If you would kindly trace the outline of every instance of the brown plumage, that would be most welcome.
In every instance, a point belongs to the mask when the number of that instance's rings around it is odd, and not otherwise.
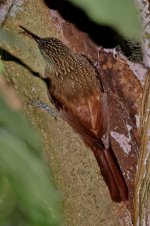
[[[127,201],[128,195],[127,187],[116,158],[111,147],[109,136],[109,111],[107,101],[107,96],[100,81],[96,70],[90,61],[84,56],[72,52],[69,47],[59,40],[53,37],[47,38],[41,38],[31,32],[24,27],[20,26],[22,29],[36,41],[46,63],[46,68],[45,75],[48,79],[49,83],[48,88],[51,99],[59,112],[61,117],[80,134],[84,142],[90,147],[94,154],[101,170],[101,173],[109,189],[112,200],[116,202]]]

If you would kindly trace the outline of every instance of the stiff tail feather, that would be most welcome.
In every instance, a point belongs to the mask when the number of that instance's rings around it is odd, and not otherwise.
[[[94,153],[101,170],[101,173],[109,189],[111,197],[114,202],[118,202],[125,201],[128,199],[128,191],[126,183],[124,179],[118,163],[116,158],[111,147],[107,150],[97,150],[99,149],[94,150]]]

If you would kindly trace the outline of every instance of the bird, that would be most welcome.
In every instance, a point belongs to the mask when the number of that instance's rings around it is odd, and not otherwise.
[[[116,157],[112,148],[110,136],[110,127],[109,108],[107,99],[107,95],[101,77],[93,63],[84,55],[75,53],[64,43],[60,40],[54,37],[42,38],[33,33],[23,26],[19,25],[22,30],[36,42],[46,64],[45,73],[45,77],[48,81],[47,86],[50,100],[59,113],[60,117],[70,125],[81,137],[84,143],[92,150],[97,162],[104,180],[109,190],[112,201],[119,203],[128,200],[128,190],[126,182],[124,178]]]

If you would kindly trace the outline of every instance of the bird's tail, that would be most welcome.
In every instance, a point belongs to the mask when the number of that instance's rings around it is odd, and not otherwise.
[[[118,202],[125,201],[128,199],[128,191],[126,183],[124,179],[118,163],[116,158],[111,147],[107,150],[99,150],[97,149],[93,150],[99,166],[101,170],[101,173],[109,189],[111,197],[114,202]]]

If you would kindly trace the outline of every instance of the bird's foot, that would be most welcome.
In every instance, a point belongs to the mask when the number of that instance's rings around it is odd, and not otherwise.
[[[48,105],[45,103],[44,103],[39,100],[34,100],[36,101],[31,101],[33,102],[29,104],[31,104],[43,110],[44,110],[51,115],[56,119],[59,117],[59,114],[56,109],[52,108]]]

